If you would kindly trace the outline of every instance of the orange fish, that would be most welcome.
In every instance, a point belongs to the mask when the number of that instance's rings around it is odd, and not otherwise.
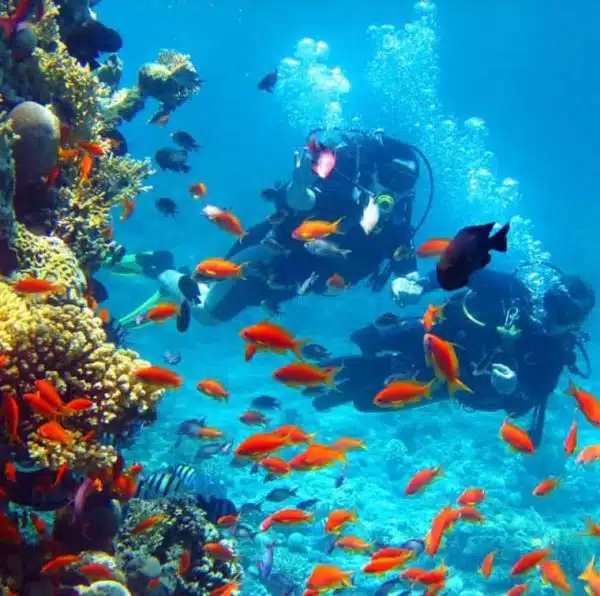
[[[319,593],[352,587],[352,583],[350,578],[353,572],[351,571],[344,571],[337,567],[332,565],[326,565],[321,564],[316,565],[307,581],[307,589],[314,590]]]
[[[266,426],[268,423],[268,419],[261,412],[257,411],[250,410],[242,414],[239,418],[243,423],[249,426]]]
[[[421,320],[422,325],[427,333],[431,330],[438,320],[443,320],[443,310],[446,304],[437,307],[431,304],[429,304]]]
[[[203,199],[206,198],[207,192],[207,186],[203,182],[199,182],[193,184],[189,186],[189,190],[190,194],[194,197],[199,197]]]
[[[80,141],[76,143],[86,152],[91,154],[95,156],[101,156],[106,153],[104,149],[100,144],[90,142]]]
[[[109,241],[113,239],[114,235],[114,229],[110,226],[105,226],[101,231],[101,235],[105,240]]]
[[[72,160],[76,158],[80,155],[81,151],[75,148],[67,149],[60,147],[58,153],[58,157],[60,161]]]
[[[32,512],[29,517],[36,531],[40,537],[45,537],[47,528],[45,521],[36,514]]]
[[[273,378],[278,381],[290,387],[296,388],[301,387],[313,387],[324,384],[330,387],[334,387],[335,375],[341,371],[343,367],[331,367],[321,368],[313,364],[301,362],[294,362],[277,369],[273,374]]]
[[[564,450],[566,455],[568,456],[572,455],[577,448],[577,423],[574,419],[571,426],[563,444]]]
[[[93,160],[92,156],[88,153],[83,153],[80,164],[80,174],[82,182],[89,182],[89,177],[93,168]]]
[[[65,429],[56,421],[50,421],[40,426],[37,430],[37,434],[41,437],[54,442],[64,445],[71,445],[73,441],[72,433]]]
[[[554,478],[550,478],[544,480],[537,485],[533,490],[532,494],[535,496],[544,496],[548,494],[556,488],[559,484],[559,480]]]
[[[221,527],[228,528],[232,527],[239,522],[240,515],[225,515],[217,518],[217,525]]]
[[[595,570],[595,556],[593,556],[590,562],[584,571],[578,578],[589,583],[585,588],[586,593],[593,596],[597,596],[600,595],[600,572]]]
[[[183,383],[183,379],[172,371],[156,366],[151,366],[147,367],[138,368],[134,373],[135,378],[140,381],[149,385],[165,389],[179,388]]]
[[[486,519],[478,510],[471,506],[461,506],[457,511],[458,518],[464,521],[473,522],[482,522]]]
[[[92,430],[88,431],[83,437],[82,435],[82,440],[83,442],[87,442],[89,441],[95,436],[96,432],[95,430]]]
[[[400,556],[398,557],[380,557],[376,559],[371,559],[362,569],[363,573],[378,575],[387,573],[388,572],[397,569],[406,563],[408,559],[404,556]]]
[[[54,558],[43,566],[40,571],[41,575],[50,575],[57,574],[58,572],[72,564],[81,562],[81,558],[76,555],[63,555]]]
[[[450,531],[460,515],[458,510],[453,510],[450,506],[446,506],[436,515],[432,521],[431,528],[427,535],[425,540],[426,552],[433,557],[439,549],[445,532]]]
[[[65,462],[58,468],[56,476],[54,481],[51,487],[55,487],[59,486],[65,474],[68,470],[68,464]]]
[[[230,395],[229,393],[220,382],[212,379],[207,379],[200,381],[196,384],[196,388],[202,393],[218,401],[223,401],[227,402]]]
[[[185,549],[182,553],[180,559],[179,565],[177,571],[177,575],[182,576],[189,570],[191,563],[191,554],[189,550]]]
[[[271,475],[279,477],[289,474],[291,470],[290,465],[286,461],[278,457],[273,456],[262,459],[258,464],[270,473]]]
[[[60,284],[55,284],[47,280],[30,277],[26,277],[11,284],[13,290],[18,293],[32,295],[40,295],[55,294],[64,292],[64,288]]]
[[[434,586],[442,583],[445,581],[447,573],[447,568],[443,561],[439,567],[429,571],[425,571],[418,576],[417,582],[420,583],[431,586]]]
[[[408,404],[418,403],[424,397],[431,397],[431,389],[436,380],[434,379],[427,384],[416,381],[408,380],[394,381],[390,383],[375,396],[373,402],[376,406],[384,408],[400,408]]]
[[[224,435],[224,433],[218,429],[209,427],[203,427],[197,430],[196,436],[203,439],[208,440],[216,440],[222,438]]]
[[[282,437],[272,433],[257,433],[244,440],[235,450],[235,456],[254,459],[261,459],[265,456],[274,452],[290,444],[287,437]]]
[[[195,274],[198,276],[208,277],[217,280],[222,280],[230,278],[234,278],[245,279],[243,269],[248,263],[236,264],[223,258],[211,258],[203,261],[198,264],[195,269]]]
[[[288,509],[283,509],[276,512],[267,517],[259,526],[261,531],[267,531],[273,524],[284,525],[293,525],[303,523],[312,523],[315,513],[308,513],[300,509],[286,508]]]
[[[440,256],[450,244],[450,240],[443,238],[432,238],[420,245],[416,252],[416,255],[423,258]]]
[[[476,505],[482,502],[485,498],[485,490],[478,488],[470,488],[464,490],[462,494],[457,498],[457,503],[460,505]]]
[[[354,552],[362,552],[369,551],[371,547],[367,542],[362,539],[358,537],[352,536],[343,536],[345,537],[338,538],[335,542],[335,546],[347,551]]]
[[[9,461],[7,461],[5,465],[4,474],[6,479],[10,482],[15,483],[16,481],[16,468],[13,462]]]
[[[258,349],[256,345],[252,344],[247,344],[245,349],[244,356],[246,362],[249,362],[254,356],[257,353]]]
[[[344,453],[351,451],[355,451],[361,449],[366,450],[367,448],[364,441],[350,437],[343,437],[336,440],[331,446],[331,448],[340,451]]]
[[[341,275],[335,273],[329,277],[326,281],[327,293],[330,294],[334,293],[338,293],[350,287],[350,286]]]
[[[119,217],[119,221],[127,221],[132,215],[135,209],[136,204],[132,199],[126,198],[121,202],[122,210],[121,214]]]
[[[510,422],[507,417],[504,421],[500,429],[500,437],[514,450],[522,453],[533,454],[535,450],[533,443],[528,433],[524,430]]]
[[[93,407],[95,403],[91,400],[86,398],[77,398],[67,403],[62,413],[71,414],[86,411]]]
[[[569,385],[565,392],[568,395],[573,396],[576,400],[579,408],[589,422],[596,427],[600,427],[600,404],[596,398],[590,393],[584,390],[577,388],[571,379]]]
[[[355,523],[357,520],[357,516],[356,511],[351,511],[340,509],[330,512],[326,521],[325,528],[326,533],[331,534],[338,535],[346,524],[351,523]]]
[[[266,320],[256,324],[245,328],[240,331],[240,336],[247,342],[255,346],[258,351],[270,351],[279,354],[283,354],[289,350],[299,359],[303,360],[302,349],[309,339],[295,340],[290,332],[284,328]]]
[[[55,165],[49,171],[45,178],[45,184],[49,187],[54,187],[57,182],[59,178],[61,171],[60,165]]]
[[[374,560],[381,558],[396,558],[403,557],[407,560],[415,557],[415,550],[398,547],[385,547],[377,551],[372,555],[371,559]]]
[[[591,463],[600,459],[600,444],[596,444],[585,447],[579,454],[576,459],[576,463],[586,463],[584,464]]]
[[[600,525],[596,524],[591,518],[587,518],[585,521],[587,529],[582,535],[589,536],[600,537]]]
[[[209,596],[233,596],[234,593],[238,594],[241,589],[241,584],[234,579],[233,581],[228,583],[224,585],[213,589],[209,594]]]
[[[438,467],[436,468],[424,469],[416,473],[408,483],[404,491],[404,495],[412,495],[421,491],[436,477],[442,473],[442,467]]]
[[[3,399],[2,414],[5,430],[12,442],[23,443],[19,436],[18,431],[20,420],[19,408],[17,402],[13,396],[8,394],[5,394]]]
[[[343,453],[326,445],[315,443],[311,443],[305,451],[295,456],[289,463],[291,468],[295,470],[304,471],[318,470],[333,464],[338,461],[347,464],[347,459]]]
[[[236,237],[241,241],[247,234],[238,218],[230,211],[214,208],[207,214],[208,219],[217,225],[222,230]]]
[[[51,404],[40,398],[39,394],[24,393],[23,399],[28,405],[34,413],[40,415],[49,420],[55,419],[60,414]]]
[[[539,565],[541,561],[548,557],[551,552],[550,548],[532,551],[522,556],[513,566],[511,570],[511,576],[519,575],[527,572]]]
[[[431,333],[426,333],[424,337],[424,345],[426,352],[426,361],[428,365],[432,365],[437,378],[445,380],[448,385],[448,390],[451,397],[453,397],[456,390],[463,390],[472,393],[472,390],[459,380],[459,363],[452,343],[445,341]]]
[[[177,305],[169,303],[165,303],[163,304],[159,304],[147,311],[143,317],[143,320],[159,323],[163,322],[179,314],[179,308]]]
[[[111,320],[111,316],[107,308],[103,308],[98,312],[98,316],[102,323],[105,325],[109,324]]]
[[[296,445],[310,443],[316,435],[316,433],[307,433],[301,428],[295,425],[287,424],[277,427],[273,432],[273,434],[287,439],[289,445]]]
[[[572,588],[569,584],[563,571],[558,561],[553,560],[549,561],[543,561],[538,565],[541,573],[542,581],[545,584],[550,584],[555,590],[565,592],[571,592]]]
[[[339,230],[339,225],[344,218],[343,217],[333,222],[329,222],[321,220],[306,220],[295,229],[292,233],[292,238],[297,240],[310,241],[327,237],[332,234],[342,234]]]
[[[5,367],[10,361],[10,360],[9,356],[1,354],[0,355],[0,368]]]
[[[524,583],[526,584],[519,584],[512,587],[506,594],[506,596],[521,596],[527,592],[528,588],[528,584]]]
[[[54,408],[58,412],[62,411],[65,406],[64,402],[53,384],[45,379],[39,379],[35,381],[35,386],[39,396]]]
[[[166,516],[161,514],[157,514],[146,518],[141,521],[133,527],[129,532],[134,535],[144,532],[153,527],[158,523],[164,520]]]
[[[208,554],[214,559],[221,561],[233,561],[236,557],[232,550],[228,547],[219,543],[208,543],[204,544],[204,551]]]
[[[480,568],[480,572],[482,576],[486,579],[490,577],[493,570],[494,561],[497,553],[497,551],[492,551],[486,555],[483,560]]]
[[[79,567],[78,570],[81,573],[91,582],[106,580],[114,580],[114,576],[111,570],[107,566],[97,563],[89,563]]]

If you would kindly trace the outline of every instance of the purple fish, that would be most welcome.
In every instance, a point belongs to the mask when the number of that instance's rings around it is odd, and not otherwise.
[[[419,538],[412,538],[402,543],[400,547],[411,550],[415,553],[415,557],[417,557],[424,551],[425,547],[425,543],[423,539]]]
[[[269,578],[271,574],[273,566],[274,556],[274,548],[277,544],[274,542],[266,546],[263,556],[261,561],[258,562],[259,575],[261,580],[264,581]]]
[[[228,455],[231,451],[233,445],[233,441],[228,441],[223,444],[219,451],[221,455]]]
[[[79,486],[76,491],[73,500],[73,509],[72,524],[75,524],[82,516],[86,501],[87,498],[93,489],[93,480],[87,477]]]

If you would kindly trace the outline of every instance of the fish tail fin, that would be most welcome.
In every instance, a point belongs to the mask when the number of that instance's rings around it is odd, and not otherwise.
[[[342,580],[342,584],[346,587],[353,587],[351,576],[353,572],[349,571],[350,572],[345,572]]]
[[[348,464],[348,461],[344,452],[338,452],[335,457],[337,460],[345,464]]]
[[[343,257],[343,258],[347,258],[348,255],[352,253],[352,250],[350,249],[341,249],[341,251],[340,251]]]
[[[563,392],[568,395],[573,396],[576,390],[576,387],[572,379],[570,377],[568,388]]]
[[[510,223],[507,223],[493,236],[490,239],[490,249],[492,249],[501,252],[507,252],[508,248],[507,241],[507,235],[509,231],[510,227]]]
[[[596,525],[594,521],[590,518],[589,517],[584,519],[587,529],[581,533],[584,536],[592,536],[595,534],[594,531]]]
[[[456,391],[459,390],[466,391],[472,394],[473,392],[469,387],[464,384],[461,380],[457,378],[457,379],[448,383],[448,390],[451,398],[453,398]]]
[[[303,347],[311,340],[308,339],[303,339],[295,341],[293,346],[292,351],[297,358],[301,360],[305,360],[304,359],[302,352]]]
[[[312,522],[313,522],[315,516],[315,512],[310,512],[312,513],[307,514],[307,521]]]
[[[335,376],[345,367],[342,365],[338,367],[332,367],[326,368],[326,374],[325,383],[330,387],[335,388]]]
[[[578,578],[584,581],[588,581],[596,576],[595,567],[595,556],[592,556],[592,558],[588,565],[582,574]]]
[[[424,391],[424,396],[428,398],[431,398],[431,390],[433,387],[437,379],[435,377],[425,386]]]
[[[243,280],[245,280],[247,279],[244,273],[245,268],[251,264],[250,262],[245,262],[240,264],[239,265],[239,273],[238,277]]]
[[[314,432],[307,435],[307,440],[305,441],[309,444],[312,443],[317,434],[318,433]]]
[[[341,223],[345,218],[345,216],[342,216],[342,217],[333,222],[333,233],[340,235],[342,235],[346,232],[340,231],[339,227]]]

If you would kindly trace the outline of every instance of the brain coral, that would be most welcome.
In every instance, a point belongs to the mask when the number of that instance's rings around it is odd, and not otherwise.
[[[107,342],[100,320],[94,317],[92,311],[77,303],[52,303],[42,301],[38,298],[25,298],[15,293],[9,284],[0,281],[0,354],[7,360],[0,370],[0,389],[4,395],[15,396],[20,412],[18,434],[24,441],[30,455],[40,466],[56,468],[66,461],[74,470],[106,465],[115,458],[113,448],[101,445],[93,438],[87,441],[82,438],[92,430],[121,434],[127,432],[133,420],[152,417],[155,405],[164,392],[145,385],[133,378],[133,371],[147,365],[134,351],[116,349],[114,345]],[[45,420],[31,412],[23,400],[23,395],[35,390],[34,382],[38,379],[47,379],[53,383],[65,402],[85,396],[94,402],[92,408],[64,419],[62,424],[71,434],[72,443],[64,444],[39,436],[35,431]],[[3,426],[0,430],[0,440],[7,440]]]

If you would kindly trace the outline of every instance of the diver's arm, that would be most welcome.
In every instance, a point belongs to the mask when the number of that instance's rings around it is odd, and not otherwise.
[[[308,211],[313,208],[317,196],[311,187],[317,178],[313,172],[311,166],[311,161],[309,157],[306,153],[299,154],[297,151],[294,156],[294,168],[291,181],[288,185],[286,195],[287,204],[293,209],[299,211]]]

